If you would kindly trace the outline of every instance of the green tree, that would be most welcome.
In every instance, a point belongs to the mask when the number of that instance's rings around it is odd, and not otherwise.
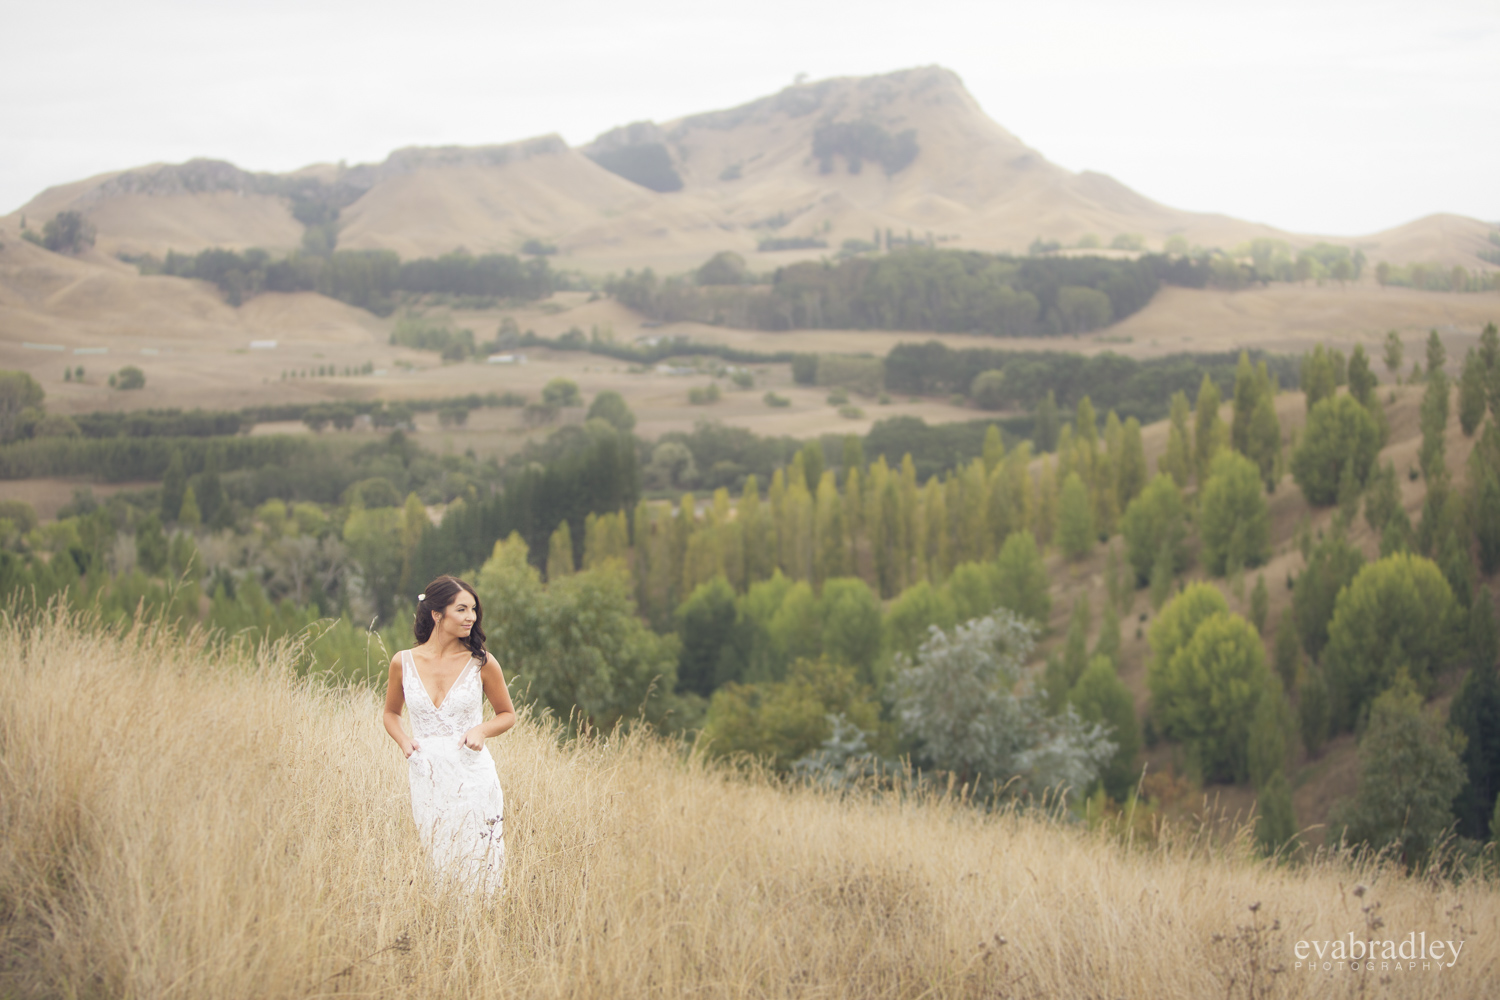
[[[1035,415],[1033,437],[1039,454],[1055,450],[1061,426],[1058,408],[1054,392],[1050,387],[1036,409]]]
[[[1473,436],[1484,416],[1487,406],[1487,374],[1476,352],[1471,348],[1466,356],[1459,383],[1459,413],[1461,430],[1465,436]]]
[[[550,582],[574,573],[575,567],[571,530],[567,521],[563,520],[550,536],[546,566],[547,577]]]
[[[1251,428],[1252,417],[1261,397],[1261,385],[1247,352],[1242,350],[1237,363],[1233,391],[1232,417],[1230,442],[1234,449],[1248,456],[1250,452]]]
[[[1059,546],[1069,559],[1078,559],[1088,554],[1093,548],[1096,541],[1093,515],[1086,486],[1077,472],[1070,472],[1063,484],[1059,501],[1059,520],[1057,536]]]
[[[1116,468],[1118,509],[1123,510],[1143,491],[1149,478],[1140,422],[1134,417],[1130,417],[1123,423],[1120,458]]]
[[[1274,490],[1278,476],[1278,468],[1281,455],[1281,431],[1273,399],[1269,394],[1263,394],[1258,399],[1250,419],[1247,435],[1246,456],[1255,463],[1268,490]]]
[[[1007,401],[1007,391],[1005,383],[1005,374],[1003,370],[991,369],[976,375],[971,383],[969,395],[974,404],[981,409],[993,411],[1003,409]]]
[[[1429,380],[1435,372],[1441,371],[1445,368],[1447,361],[1446,350],[1436,330],[1432,329],[1425,344],[1427,369]]]
[[[343,540],[351,555],[360,565],[367,591],[374,604],[374,611],[382,621],[391,622],[395,613],[394,600],[398,587],[401,564],[401,521],[399,509],[392,507],[364,508],[356,507],[349,513],[342,530]]]
[[[1224,445],[1225,430],[1218,414],[1222,398],[1217,384],[1205,373],[1199,391],[1195,407],[1194,444],[1194,467],[1200,483],[1207,478],[1211,462],[1219,449]]]
[[[1199,622],[1188,641],[1174,652],[1153,686],[1153,712],[1167,737],[1181,741],[1205,779],[1243,781],[1249,776],[1249,747],[1251,726],[1259,701],[1276,693],[1274,682],[1266,666],[1263,644],[1251,625],[1238,616],[1221,611]]]
[[[622,432],[632,431],[636,422],[635,416],[629,408],[621,394],[613,390],[604,390],[597,394],[591,404],[587,413],[587,419],[603,419]]]
[[[879,710],[867,691],[856,681],[854,669],[823,658],[795,660],[784,679],[753,686],[730,684],[714,692],[702,730],[710,752],[721,757],[744,753],[762,760],[776,772],[789,772],[797,761],[815,752],[833,733],[833,719],[840,716],[863,732],[874,732],[879,726]]]
[[[738,615],[734,591],[724,577],[716,576],[712,581],[700,584],[678,608],[675,617],[681,646],[677,669],[678,691],[695,693],[706,698],[725,682],[735,679],[731,643],[735,638]]]
[[[1110,728],[1110,740],[1116,744],[1116,750],[1104,767],[1100,779],[1107,794],[1116,801],[1124,802],[1133,790],[1139,775],[1135,763],[1140,747],[1139,729],[1132,696],[1128,688],[1118,676],[1114,662],[1106,656],[1094,656],[1073,687],[1067,699],[1083,720],[1102,724]]]
[[[517,694],[560,719],[605,729],[630,716],[656,723],[664,722],[675,704],[677,644],[675,635],[657,636],[637,615],[627,575],[618,564],[567,575],[544,587],[537,571],[528,563],[526,545],[517,533],[497,545],[473,581],[482,604],[504,611],[488,629],[490,650],[512,675],[527,678]]]
[[[1212,574],[1221,575],[1234,569],[1261,565],[1270,555],[1270,518],[1259,470],[1251,461],[1233,452],[1225,452],[1214,459],[1200,499],[1200,533],[1204,565]]]
[[[905,590],[892,602],[884,620],[885,646],[893,653],[903,653],[910,656],[927,640],[930,628],[948,629],[956,624],[956,613],[951,599],[946,592],[923,580]]]
[[[143,389],[146,383],[145,375],[138,366],[128,365],[121,368],[117,374],[112,377],[111,384],[121,390],[136,390]]]
[[[1290,787],[1284,771],[1277,771],[1261,786],[1257,787],[1257,807],[1256,840],[1263,853],[1270,857],[1292,841],[1297,832],[1297,825]]]
[[[1486,575],[1493,574],[1500,565],[1500,475],[1492,470],[1478,470],[1476,495],[1474,507],[1474,526],[1480,567]]]
[[[552,378],[542,389],[542,403],[547,406],[556,407],[564,407],[583,406],[582,399],[577,383],[562,377]]]
[[[1312,552],[1307,565],[1294,584],[1292,616],[1296,622],[1301,645],[1314,659],[1320,658],[1327,643],[1328,629],[1338,595],[1358,574],[1365,564],[1361,552],[1339,535],[1331,535],[1318,544]]]
[[[1049,583],[1041,553],[1030,531],[1022,530],[1008,536],[997,558],[998,575],[995,592],[996,605],[1009,609],[1024,618],[1044,627],[1050,616],[1051,604]]]
[[[819,611],[822,624],[820,642],[822,653],[835,663],[853,668],[857,682],[873,691],[882,687],[886,678],[881,676],[882,658],[882,609],[878,598],[864,581],[855,576],[826,580],[820,599]]]
[[[1500,418],[1500,330],[1493,321],[1487,324],[1481,333],[1479,352],[1486,379],[1486,391],[1490,412]],[[80,368],[79,379],[82,377]]]
[[[1400,489],[1393,462],[1389,461],[1382,465],[1378,465],[1370,476],[1364,495],[1364,507],[1366,520],[1373,533],[1381,534],[1401,503]]]
[[[1356,344],[1349,361],[1348,374],[1349,394],[1367,408],[1377,405],[1374,395],[1374,388],[1378,384],[1362,344]]]
[[[1360,739],[1358,790],[1352,800],[1336,805],[1329,822],[1330,835],[1378,850],[1395,846],[1408,866],[1423,862],[1454,820],[1451,804],[1465,780],[1454,737],[1439,724],[1423,716],[1421,696],[1407,677],[1397,676],[1392,687],[1373,700],[1368,725]]]
[[[202,517],[193,487],[189,485],[184,489],[182,501],[177,518],[178,523],[184,528],[190,531],[196,530],[202,524]]]
[[[160,512],[161,520],[166,523],[172,523],[178,520],[182,508],[187,482],[181,450],[174,448],[163,483],[161,494]]]
[[[1167,546],[1171,554],[1171,570],[1174,574],[1187,566],[1185,510],[1181,495],[1172,477],[1159,473],[1126,508],[1121,524],[1128,560],[1133,568],[1138,585],[1149,581],[1154,563],[1163,546]]]
[[[42,245],[53,252],[74,255],[80,254],[95,245],[96,227],[79,212],[75,210],[66,210],[59,213],[44,224],[43,230]]]
[[[1403,344],[1396,330],[1389,330],[1384,342],[1383,362],[1392,380],[1399,382],[1399,373],[1403,363]]]
[[[44,391],[29,373],[18,371],[0,371],[0,444],[13,440],[19,435],[24,410],[41,408],[45,395]]]
[[[1005,451],[1003,437],[999,427],[992,423],[986,430],[982,448],[982,457],[986,471],[992,473],[999,467],[1005,456]],[[852,439],[858,441],[857,436]]]
[[[1189,585],[1160,611],[1147,636],[1151,652],[1147,665],[1147,683],[1152,695],[1153,705],[1163,705],[1173,699],[1169,667],[1174,656],[1191,639],[1194,632],[1203,621],[1218,613],[1228,613],[1228,605],[1220,590],[1208,583],[1195,583]]]
[[[1061,710],[1070,692],[1087,666],[1089,660],[1087,638],[1091,623],[1091,613],[1088,599],[1086,593],[1075,599],[1061,656],[1050,657],[1045,670],[1045,682],[1048,698],[1049,711],[1055,713]]]
[[[1336,363],[1332,354],[1320,344],[1303,357],[1301,372],[1301,386],[1306,396],[1306,404],[1309,414],[1319,402],[1334,397],[1338,383]]]
[[[1257,581],[1251,595],[1250,606],[1250,619],[1259,634],[1264,634],[1269,608],[1269,593],[1264,573],[1257,574]]]
[[[1345,589],[1337,594],[1323,657],[1331,697],[1331,723],[1335,732],[1352,729],[1361,711],[1405,669],[1419,691],[1431,692],[1435,676],[1447,666],[1455,650],[1454,635],[1461,631],[1459,610],[1448,583],[1437,566],[1427,559],[1403,554],[1387,557],[1363,567]]]
[[[1249,777],[1257,793],[1257,811],[1256,838],[1264,853],[1272,855],[1296,835],[1296,821],[1285,771],[1287,735],[1290,726],[1289,711],[1279,684],[1273,677],[1256,704],[1247,749]]]
[[[1346,395],[1322,400],[1309,411],[1307,426],[1291,460],[1291,470],[1294,478],[1311,504],[1328,506],[1337,500],[1338,485],[1346,463],[1352,459],[1354,475],[1360,484],[1364,484],[1379,449],[1379,430],[1374,418],[1355,400]]]
[[[1159,471],[1170,475],[1180,490],[1188,485],[1193,464],[1191,455],[1189,421],[1191,410],[1185,393],[1179,391],[1172,394],[1168,440],[1166,451],[1158,462]]]
[[[1157,556],[1152,566],[1149,584],[1149,599],[1152,607],[1159,610],[1170,596],[1171,588],[1175,576],[1174,569],[1175,561],[1172,554],[1172,546],[1165,542],[1158,551]]]
[[[135,535],[137,562],[142,571],[151,576],[159,574],[166,568],[168,556],[168,541],[159,519],[153,512],[143,517],[137,525]]]
[[[1285,690],[1292,691],[1296,687],[1302,663],[1302,651],[1298,635],[1294,612],[1289,611],[1282,614],[1278,622],[1273,645],[1273,651],[1275,670]]]
[[[1471,608],[1469,625],[1470,669],[1450,708],[1449,724],[1464,737],[1461,756],[1468,782],[1453,803],[1461,834],[1479,840],[1484,839],[1500,788],[1500,669],[1493,604],[1488,590],[1482,590]]]
[[[1445,461],[1445,437],[1450,405],[1450,389],[1447,377],[1442,368],[1430,369],[1421,405],[1420,418],[1422,441],[1418,457],[1424,478],[1429,481],[1435,478],[1446,478],[1447,473]]]

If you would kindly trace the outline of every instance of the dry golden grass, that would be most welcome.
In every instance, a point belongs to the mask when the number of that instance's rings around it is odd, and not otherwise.
[[[215,655],[201,641],[145,631],[118,638],[60,613],[32,623],[0,622],[6,656],[0,687],[0,996],[113,997],[452,996],[1139,997],[1249,996],[1252,980],[1269,995],[1491,996],[1499,954],[1500,896],[1491,882],[1432,883],[1330,858],[1293,870],[1253,860],[1241,839],[1218,846],[1189,832],[1135,849],[1061,822],[1012,814],[987,816],[952,797],[839,798],[716,769],[644,734],[565,742],[545,722],[529,717],[494,745],[508,801],[506,892],[492,903],[445,891],[429,877],[410,817],[402,759],[379,726],[377,700],[368,690],[330,690],[290,675],[276,653]],[[1387,938],[1413,932],[1468,941],[1456,966],[1441,971],[1295,972],[1295,941],[1367,935],[1363,907],[1377,900]]]

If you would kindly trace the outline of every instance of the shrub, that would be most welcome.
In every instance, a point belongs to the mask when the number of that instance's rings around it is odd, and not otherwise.
[[[918,755],[937,768],[952,771],[964,780],[984,778],[1002,785],[1012,776],[1020,776],[1034,794],[1061,787],[1079,794],[1091,784],[1117,748],[1100,725],[1083,722],[1072,710],[1050,719],[1043,710],[1040,694],[1015,694],[1022,668],[1035,642],[1032,627],[1011,613],[1002,611],[944,632],[936,631],[920,646],[914,659],[899,657],[895,685],[897,718],[903,734],[918,746]]]
[[[790,407],[791,400],[772,391],[767,391],[763,397],[763,401],[767,406],[775,408]]]

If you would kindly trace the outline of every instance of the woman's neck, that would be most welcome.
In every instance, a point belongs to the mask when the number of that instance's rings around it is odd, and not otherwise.
[[[443,659],[458,651],[470,653],[467,644],[462,637],[454,636],[442,636],[435,631],[424,644],[435,658]]]

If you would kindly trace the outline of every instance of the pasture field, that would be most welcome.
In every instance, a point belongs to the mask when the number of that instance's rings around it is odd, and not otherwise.
[[[1455,883],[1407,877],[1382,864],[1325,853],[1294,867],[1255,859],[1247,836],[1204,825],[1160,825],[1136,838],[1121,838],[1036,812],[987,814],[966,803],[964,788],[922,794],[826,793],[719,766],[642,731],[565,739],[554,721],[530,716],[493,744],[507,798],[508,866],[503,894],[487,901],[452,890],[429,875],[411,821],[402,759],[379,726],[379,700],[369,689],[331,689],[288,672],[286,649],[250,654],[157,630],[108,635],[81,616],[60,613],[0,621],[6,660],[0,687],[0,995],[195,998],[346,996],[430,997],[773,996],[820,997],[1490,997],[1500,961],[1500,896],[1491,877]],[[1298,966],[1298,941],[1405,940],[1464,942],[1440,961],[1380,962],[1372,971]]]

